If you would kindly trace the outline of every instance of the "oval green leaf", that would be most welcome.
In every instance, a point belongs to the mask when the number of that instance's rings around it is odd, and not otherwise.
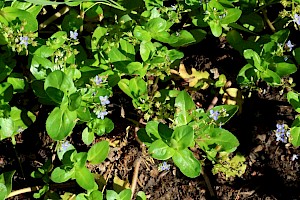
[[[104,161],[107,157],[109,152],[109,142],[107,141],[102,141],[95,144],[89,149],[88,153],[87,160],[91,162],[91,164],[99,164]]]

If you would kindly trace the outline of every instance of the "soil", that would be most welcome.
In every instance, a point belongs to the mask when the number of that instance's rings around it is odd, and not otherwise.
[[[246,157],[247,168],[245,174],[241,177],[226,180],[221,174],[215,176],[211,172],[212,164],[204,162],[202,175],[193,179],[185,177],[169,160],[170,170],[161,172],[158,169],[160,162],[149,157],[144,147],[137,141],[135,136],[136,128],[133,123],[126,119],[121,117],[120,105],[130,105],[130,98],[115,96],[112,100],[115,106],[111,108],[112,113],[109,117],[115,122],[115,130],[107,135],[97,138],[97,141],[108,140],[112,146],[108,158],[101,165],[88,165],[91,171],[102,176],[107,182],[105,189],[119,188],[115,183],[117,177],[121,180],[119,185],[129,185],[132,181],[135,168],[139,162],[136,191],[144,191],[149,199],[175,199],[186,200],[217,199],[232,200],[245,199],[282,199],[286,200],[300,199],[300,183],[299,160],[291,161],[294,154],[300,155],[300,150],[289,145],[276,141],[275,135],[276,123],[282,123],[291,124],[295,114],[284,96],[280,95],[281,88],[271,88],[262,84],[259,91],[252,91],[250,99],[246,96],[250,93],[244,93],[245,97],[242,108],[242,112],[234,117],[224,127],[233,133],[240,140],[240,145],[237,151]],[[29,102],[23,102],[22,99],[29,99],[31,94],[24,94],[16,99],[13,103],[19,106],[24,106],[36,111],[37,119],[35,123],[17,137],[17,143],[15,148],[8,139],[0,142],[0,173],[12,170],[16,170],[13,180],[13,190],[40,185],[44,184],[28,175],[39,167],[47,160],[51,159],[53,142],[45,132],[45,121],[48,113],[52,108],[47,106],[33,107],[38,104],[36,98]],[[224,73],[235,87],[235,78],[239,69],[245,64],[238,52],[234,51],[223,39],[208,38],[203,42],[193,46],[182,49],[186,56],[183,61],[187,68],[193,67],[199,70],[217,68],[220,74]],[[202,91],[193,91],[194,100],[200,104],[203,108],[207,108],[211,102],[214,91],[210,90]],[[80,152],[88,148],[80,141],[82,128],[77,126],[69,140]],[[132,113],[133,108],[124,106],[126,116],[131,115],[133,119],[138,121],[138,116]],[[9,199],[33,199],[32,193],[26,193]],[[74,192],[79,192],[72,182],[68,182],[71,187],[66,186],[63,191]],[[59,192],[59,187],[52,190]],[[196,156],[200,152],[194,152]],[[219,100],[217,104],[222,104]]]

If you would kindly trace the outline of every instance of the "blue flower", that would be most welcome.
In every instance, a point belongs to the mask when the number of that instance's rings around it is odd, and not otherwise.
[[[68,141],[64,141],[66,142],[62,143],[61,147],[61,151],[65,151],[63,152],[67,151],[68,147],[71,146],[70,142]]]
[[[168,163],[164,161],[162,164],[160,164],[159,168],[158,166],[159,171],[168,171],[170,168],[170,164],[166,164]]]
[[[276,124],[276,128],[277,128],[276,132],[279,133],[285,133],[286,129],[285,131],[285,125],[283,124]]]
[[[108,96],[99,96],[100,101],[102,106],[104,106],[110,104],[110,101],[108,100]]]
[[[288,42],[287,41],[286,46],[289,50],[290,51],[292,51],[292,49],[294,46],[289,39]]]
[[[300,17],[297,13],[296,15],[295,13],[293,21],[298,25],[300,25]]]
[[[70,38],[76,40],[78,36],[77,30],[73,31],[70,31]]]
[[[97,75],[96,76],[94,80],[96,84],[96,85],[100,85],[100,82],[101,84],[103,80],[102,79],[102,78]]]
[[[220,114],[219,111],[210,110],[210,114],[209,117],[215,120],[216,121],[217,121]]]
[[[105,110],[103,111],[102,111],[97,114],[97,118],[101,119],[105,119],[103,118],[109,113]]]
[[[20,45],[24,44],[26,47],[28,44],[28,40],[29,40],[28,36],[24,36],[23,38],[21,35],[20,40],[20,44],[19,42]]]
[[[287,141],[287,138],[286,138],[284,133],[276,133],[276,141],[280,141],[284,143],[288,142]]]

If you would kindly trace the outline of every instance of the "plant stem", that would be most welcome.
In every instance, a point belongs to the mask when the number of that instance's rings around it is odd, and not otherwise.
[[[66,6],[64,7],[56,13],[49,18],[39,25],[39,30],[40,30],[46,27],[51,23],[63,15],[67,13],[70,9],[68,6]]]
[[[262,11],[264,18],[267,23],[269,27],[272,31],[272,32],[276,32],[276,30],[272,23],[269,19],[267,15],[267,13],[266,9],[263,9]]]
[[[7,197],[8,198],[22,194],[30,192],[34,192],[37,191],[43,187],[40,186],[37,186],[33,187],[29,187],[14,191],[10,193]]]
[[[138,177],[139,170],[141,162],[141,158],[139,158],[141,157],[137,158],[137,161],[136,159],[134,166],[135,164],[134,171],[132,180],[131,191],[132,191],[131,198],[132,199],[136,188]]]

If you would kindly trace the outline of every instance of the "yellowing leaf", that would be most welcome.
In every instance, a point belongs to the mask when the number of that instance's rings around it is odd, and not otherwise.
[[[241,91],[236,88],[230,88],[226,89],[222,99],[223,104],[232,105],[238,105],[239,107],[239,113],[241,113],[243,101],[244,97],[242,96]]]
[[[179,67],[179,72],[175,72],[175,74],[177,74],[187,82],[189,83],[189,87],[194,87],[200,80],[204,81],[204,83],[201,89],[207,89],[208,87],[209,86],[207,82],[205,82],[209,77],[209,73],[206,71],[198,71],[194,68],[191,69],[192,73],[190,74],[187,72],[185,67],[183,63],[181,63]],[[173,72],[174,74],[174,71]]]
[[[128,181],[125,181],[121,179],[116,175],[114,178],[113,183],[113,189],[117,192],[119,193],[120,192],[125,189],[130,189],[130,185]]]

